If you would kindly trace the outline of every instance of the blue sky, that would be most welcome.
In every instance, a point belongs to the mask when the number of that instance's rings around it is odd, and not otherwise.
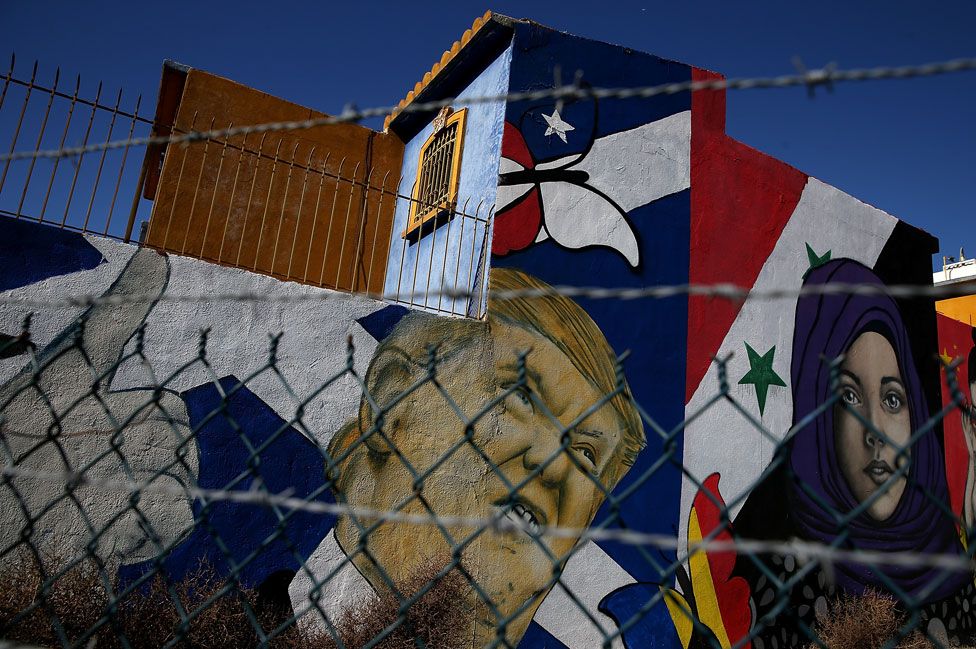
[[[0,42],[17,55],[20,76],[26,76],[33,58],[39,59],[41,81],[58,66],[68,75],[81,74],[85,87],[92,90],[97,81],[154,99],[162,60],[168,58],[221,75],[324,112],[338,113],[348,101],[362,107],[395,103],[485,8],[534,20],[553,27],[715,70],[731,77],[792,73],[794,55],[813,68],[833,61],[843,68],[909,64],[976,55],[976,2],[921,3],[900,1],[822,2],[811,4],[779,2],[592,2],[566,1],[470,3],[464,2],[209,2],[174,0],[168,3],[116,2],[1,2],[0,7]],[[957,255],[961,245],[976,257],[976,214],[969,194],[976,185],[976,71],[935,78],[838,85],[831,95],[820,90],[812,101],[802,88],[730,92],[728,130],[735,137],[940,237],[943,254]]]

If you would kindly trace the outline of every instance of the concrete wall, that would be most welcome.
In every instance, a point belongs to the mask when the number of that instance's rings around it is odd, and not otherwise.
[[[273,493],[293,488],[295,495],[329,502],[322,451],[335,433],[358,409],[362,389],[352,374],[344,374],[326,390],[316,391],[347,366],[347,338],[356,346],[354,369],[364,374],[378,341],[361,323],[386,306],[370,299],[279,281],[266,276],[103,239],[5,219],[0,222],[3,303],[0,307],[0,333],[16,336],[27,313],[33,311],[30,333],[43,369],[35,383],[28,349],[13,350],[0,360],[0,383],[4,401],[3,440],[21,467],[48,471],[83,470],[91,477],[113,480],[150,480],[150,489],[138,503],[144,522],[129,507],[128,493],[87,486],[73,492],[95,530],[112,524],[96,545],[97,554],[115,568],[124,582],[153,567],[147,561],[168,547],[165,569],[176,580],[208,560],[223,575],[231,568],[214,539],[216,533],[238,563],[256,552],[239,576],[253,588],[268,582],[281,585],[275,597],[287,603],[287,585],[301,558],[310,556],[334,524],[333,518],[297,512],[291,519],[285,536],[267,544],[279,521],[270,509],[226,502],[213,503],[204,515],[200,499],[151,491],[192,487],[245,490],[260,482]],[[91,536],[78,506],[64,496],[63,484],[23,477],[0,486],[3,548],[17,541],[24,526],[30,527],[29,543],[67,559],[84,549]],[[80,296],[151,296],[150,302],[97,305],[89,308],[64,306],[63,299]],[[243,293],[267,296],[270,301],[196,300],[193,296]],[[248,444],[261,448],[259,466],[249,459]],[[93,376],[100,376],[100,402],[91,397]],[[274,345],[275,371],[270,371],[271,336],[284,332]],[[151,406],[153,387],[163,387],[158,407]],[[27,306],[12,301],[21,297],[50,304]],[[208,331],[204,363],[200,348],[201,331]],[[17,501],[23,501],[33,520],[29,526]],[[52,409],[44,406],[32,385],[40,387]],[[128,422],[120,437],[113,422]],[[55,440],[62,446],[70,467],[62,461]],[[79,335],[88,361],[75,344]],[[157,540],[143,530],[148,521]],[[141,347],[135,333],[144,329]]]

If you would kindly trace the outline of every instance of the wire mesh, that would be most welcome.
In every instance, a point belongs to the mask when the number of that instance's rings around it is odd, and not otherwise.
[[[836,646],[838,628],[867,628],[880,646],[957,646],[973,636],[972,507],[954,510],[946,500],[941,422],[958,416],[973,434],[972,386],[956,379],[960,358],[943,368],[953,398],[947,408],[928,410],[918,399],[918,376],[905,362],[897,328],[875,328],[833,356],[827,348],[814,366],[794,371],[794,390],[806,385],[812,394],[788,431],[772,431],[740,403],[727,375],[728,358],[715,361],[719,389],[703,408],[668,430],[629,393],[627,359],[615,357],[597,328],[574,301],[519,271],[494,270],[486,320],[446,319],[419,311],[405,314],[366,359],[347,341],[344,364],[305,393],[292,388],[280,349],[289,332],[271,336],[264,362],[243,378],[217,376],[210,359],[215,332],[205,331],[175,371],[158,372],[146,349],[154,344],[143,324],[166,287],[168,258],[142,247],[108,289],[47,344],[34,343],[32,316],[25,318],[21,334],[6,337],[0,354],[17,366],[0,390],[3,603],[0,636],[17,641],[68,646],[166,646],[517,647],[545,598],[555,598],[605,646],[652,646],[670,632],[685,646]],[[713,476],[701,477],[681,465],[678,441],[686,424],[722,403],[776,446],[772,460],[746,494],[725,500]],[[687,534],[670,536],[643,532],[620,513],[635,484],[675,467],[697,492]],[[633,585],[629,605],[593,607],[572,567],[601,541],[637,548],[657,579]],[[292,400],[291,417],[253,421],[239,405],[263,380]],[[799,461],[823,435],[866,465],[845,469],[840,451],[827,477]],[[335,430],[321,431],[308,414],[342,390],[358,403]],[[650,438],[663,450],[624,488],[617,488]],[[920,519],[897,529],[907,542],[897,543],[883,524],[905,504]],[[851,303],[849,294],[824,292],[801,297],[828,311]],[[187,374],[202,377],[209,401],[175,388]],[[284,488],[275,458],[284,456],[304,481]],[[855,500],[836,498],[826,479],[843,475]],[[864,345],[881,345],[870,358],[897,357],[893,368],[865,362]],[[854,298],[884,309],[893,299],[876,291]],[[920,545],[908,534],[913,524],[941,542]],[[790,516],[783,506],[822,515],[814,521]],[[214,453],[231,467],[214,478]],[[142,377],[121,389],[119,373]]]
[[[137,180],[125,233],[112,215],[134,177],[130,147],[168,144],[180,163],[171,208],[158,213],[164,249],[308,284],[361,292],[423,310],[401,309],[374,350],[328,341],[343,363],[319,371],[314,386],[294,386],[288,337],[315,320],[287,324],[243,377],[221,375],[213,364],[214,340],[246,336],[234,327],[243,309],[350,299],[327,291],[165,293],[171,262],[148,247],[139,248],[109,287],[51,300],[42,295],[0,300],[0,308],[23,311],[22,332],[1,339],[0,446],[4,460],[0,485],[0,638],[50,646],[517,647],[547,619],[570,625],[580,642],[607,647],[947,647],[974,643],[973,486],[976,383],[956,376],[961,360],[946,359],[941,369],[951,398],[942,410],[924,403],[893,298],[964,295],[968,287],[881,286],[867,282],[806,283],[800,290],[756,290],[728,285],[622,288],[550,287],[518,272],[495,269],[485,296],[490,206],[462,204],[423,248],[402,237],[396,291],[378,294],[368,278],[379,227],[366,218],[372,192],[377,215],[405,197],[393,177],[378,178],[312,147],[265,146],[265,135],[384,115],[390,108],[351,110],[337,117],[221,128],[196,117],[188,131],[149,136],[150,121],[97,90],[93,99],[40,82],[14,78],[13,61],[0,100],[13,108],[0,186],[5,215],[128,240],[137,221],[143,177]],[[809,364],[793,369],[794,420],[776,430],[743,403],[726,357],[714,361],[715,387],[682,422],[662,424],[653,404],[636,401],[626,379],[646,370],[614,355],[599,329],[572,299],[654,299],[691,295],[750,301],[791,297],[826,312],[861,304],[891,316],[850,339],[812,345]],[[931,65],[846,71],[830,68],[770,79],[720,80],[623,89],[568,87],[469,99],[470,103],[541,99],[645,97],[706,89],[828,86],[832,83],[972,71],[976,62],[965,59]],[[701,475],[684,462],[680,445],[689,426],[720,407],[771,447],[770,458],[745,490],[723,494],[716,475]],[[695,496],[681,530],[669,535],[648,531],[624,514],[641,486],[666,475],[685,483]],[[147,331],[147,314],[185,303],[203,304],[222,327],[192,341]],[[588,585],[612,578],[580,569],[606,548],[626,546],[639,557],[651,579],[625,582],[594,599]],[[959,421],[969,448],[961,507],[949,500],[943,423]],[[228,232],[235,195],[245,200],[244,219],[259,224],[253,251]],[[781,378],[759,367],[747,384],[783,387]],[[36,338],[37,320],[60,321],[58,335]],[[344,266],[368,269],[361,283],[338,276]],[[429,111],[449,105],[449,101],[408,104],[403,110]],[[325,238],[317,281],[310,245]],[[215,188],[220,180],[231,187],[226,213]],[[283,412],[266,406],[268,393],[290,404]],[[180,361],[160,367],[153,345]],[[59,219],[46,217],[52,199],[64,206]],[[325,257],[338,259],[336,278],[327,277]],[[43,165],[51,165],[48,183],[38,182]]]

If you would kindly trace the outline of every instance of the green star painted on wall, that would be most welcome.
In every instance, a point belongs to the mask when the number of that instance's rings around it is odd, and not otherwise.
[[[831,258],[832,251],[828,250],[822,255],[818,255],[808,243],[806,243],[806,250],[808,258],[809,266],[805,274],[807,274],[813,270],[827,263]]]
[[[766,353],[761,355],[752,348],[748,343],[744,343],[747,351],[750,369],[737,383],[754,385],[761,416],[764,412],[769,386],[787,387],[785,383],[772,368],[775,351],[775,345],[769,349]]]

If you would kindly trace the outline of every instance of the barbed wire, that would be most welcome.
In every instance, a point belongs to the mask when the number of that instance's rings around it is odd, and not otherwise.
[[[784,88],[802,86],[811,91],[818,87],[831,88],[837,83],[907,79],[940,75],[976,70],[976,56],[916,65],[845,69],[831,65],[787,75],[690,81],[626,88],[586,87],[578,83],[546,89],[469,97],[462,99],[466,105],[474,105],[501,102],[535,101],[543,99],[567,100],[576,99],[630,99],[708,90],[738,90]],[[0,162],[26,159],[71,157],[87,153],[136,146],[154,146],[174,144],[189,144],[200,141],[261,133],[303,130],[336,124],[351,123],[392,114],[419,113],[435,111],[457,102],[456,96],[440,100],[410,103],[405,106],[382,106],[360,109],[349,103],[340,115],[304,120],[270,122],[258,124],[159,136],[120,139],[82,146],[43,150],[13,152],[0,154]]]
[[[838,283],[779,289],[754,289],[730,283],[661,285],[635,288],[559,285],[546,288],[493,290],[490,295],[493,300],[508,300],[560,296],[598,300],[615,299],[623,300],[662,299],[680,296],[711,297],[735,301],[756,300],[770,301],[820,295],[858,295],[869,296],[886,295],[898,299],[920,298],[947,299],[973,295],[973,282],[961,282],[938,285],[893,284],[887,285]],[[464,290],[445,289],[393,294],[374,292],[350,293],[307,285],[311,289],[301,293],[290,294],[250,291],[216,293],[107,295],[78,294],[55,298],[35,298],[9,294],[0,296],[0,306],[5,304],[37,308],[65,306],[80,307],[133,304],[150,302],[187,303],[210,302],[249,302],[300,303],[338,299],[349,299],[352,295],[382,302],[397,302],[409,304],[416,300],[440,296],[457,299],[480,297],[480,293]]]
[[[389,522],[438,527],[468,527],[511,535],[526,534],[538,538],[548,537],[577,539],[581,542],[592,541],[612,541],[629,545],[676,551],[678,561],[685,561],[693,555],[703,552],[738,552],[751,555],[776,554],[795,557],[802,562],[818,560],[828,564],[845,562],[876,566],[923,566],[951,571],[976,572],[976,559],[968,556],[908,551],[879,551],[841,548],[827,544],[796,539],[785,542],[743,538],[728,540],[705,538],[698,542],[684,540],[676,536],[620,528],[578,527],[551,525],[531,526],[506,516],[504,512],[488,517],[441,515],[433,512],[419,514],[303,499],[293,496],[291,490],[275,493],[257,488],[246,490],[228,490],[170,486],[149,480],[141,481],[94,478],[82,472],[70,471],[45,471],[7,465],[0,470],[0,475],[9,478],[27,478],[64,485],[72,490],[85,486],[102,488],[135,495],[150,493],[191,497],[211,502],[230,502],[265,507],[275,507],[316,514],[354,517],[362,521]]]
[[[321,580],[306,563],[308,557],[294,549],[286,533],[292,513],[334,516],[354,521],[364,540],[382,524],[392,523],[437,529],[443,534],[454,557],[460,556],[477,536],[485,531],[497,534],[529,537],[552,562],[552,582],[559,581],[562,557],[556,557],[542,539],[570,539],[574,548],[585,542],[611,542],[628,546],[645,559],[652,570],[656,568],[664,583],[679,581],[680,564],[689,564],[704,553],[714,556],[731,553],[742,555],[743,563],[760,565],[759,554],[794,558],[803,566],[818,562],[830,580],[834,568],[842,564],[912,568],[920,567],[969,575],[976,573],[976,560],[970,555],[972,547],[965,548],[976,531],[968,513],[958,514],[930,493],[924,494],[935,508],[942,512],[954,535],[958,532],[963,544],[963,551],[955,554],[914,550],[881,550],[855,546],[845,535],[855,514],[846,514],[837,524],[842,531],[834,544],[784,536],[772,540],[744,535],[727,538],[723,533],[735,524],[731,512],[742,503],[742,493],[728,506],[723,501],[711,503],[720,511],[717,523],[700,541],[680,534],[655,533],[626,528],[619,514],[619,506],[624,499],[633,496],[634,491],[625,491],[620,500],[610,503],[615,512],[602,522],[598,521],[592,526],[550,525],[527,522],[512,514],[521,486],[508,485],[508,477],[491,461],[492,469],[509,488],[510,505],[499,504],[487,515],[450,515],[438,513],[424,500],[423,477],[415,478],[413,499],[425,509],[379,508],[373,500],[366,506],[320,500],[314,495],[299,497],[297,489],[271,490],[257,471],[261,452],[270,441],[255,447],[231,420],[248,451],[248,473],[255,478],[251,483],[234,480],[219,483],[221,488],[203,488],[195,485],[196,478],[177,484],[159,479],[167,469],[161,468],[150,478],[143,480],[131,478],[127,458],[120,443],[127,427],[141,423],[130,419],[121,428],[117,424],[109,448],[121,458],[125,470],[110,478],[92,474],[92,463],[83,470],[67,470],[57,470],[58,464],[38,468],[21,464],[34,462],[28,458],[33,449],[15,461],[9,451],[7,462],[0,462],[0,482],[19,505],[26,520],[16,543],[36,553],[43,544],[44,526],[37,524],[63,502],[74,501],[92,537],[84,549],[79,546],[74,549],[92,558],[97,556],[102,537],[111,535],[114,524],[124,516],[134,516],[147,526],[143,531],[150,537],[153,523],[138,507],[139,498],[149,493],[201,502],[204,508],[201,515],[194,514],[188,529],[199,529],[213,537],[213,544],[232,567],[225,576],[228,585],[241,577],[237,559],[227,548],[219,532],[212,528],[207,509],[211,503],[231,503],[273,510],[278,518],[277,527],[243,563],[251,562],[260,550],[277,539],[288,545],[296,560],[318,589],[335,576],[333,572]],[[490,298],[498,301],[556,296],[602,300],[666,299],[684,296],[721,299],[733,301],[794,299],[810,295],[881,295],[906,299],[944,299],[972,295],[974,282],[961,281],[936,285],[903,284],[889,285],[835,283],[783,288],[754,288],[728,283],[689,283],[638,287],[561,286],[515,290],[491,290]],[[835,83],[890,79],[905,79],[976,70],[976,58],[965,58],[922,65],[841,70],[832,65],[808,71],[798,65],[799,73],[784,76],[695,81],[629,88],[589,88],[578,81],[571,85],[540,90],[465,98],[465,103],[472,104],[547,99],[612,99],[645,98],[691,91],[734,89],[805,87],[811,93],[818,87],[830,89]],[[22,159],[59,158],[138,145],[188,145],[198,141],[257,133],[295,131],[333,124],[349,123],[393,113],[429,112],[454,103],[454,97],[436,101],[411,103],[404,107],[380,107],[360,110],[350,105],[340,115],[301,121],[270,122],[254,125],[109,141],[97,144],[53,150],[12,152],[0,155],[0,161],[8,162]],[[247,303],[304,303],[350,297],[348,292],[307,289],[293,291],[277,286],[267,290],[181,294],[166,293],[157,294],[103,295],[79,293],[54,297],[30,297],[10,291],[0,295],[0,307],[12,308],[79,307],[165,302],[178,303],[238,302]],[[448,282],[442,277],[441,288],[407,293],[359,292],[354,295],[388,303],[401,303],[423,309],[432,297],[442,296],[454,299],[481,299],[485,292],[444,287]],[[79,489],[112,491],[113,495],[128,494],[128,502],[106,510],[113,517],[107,521],[99,518],[98,530],[74,496]],[[954,409],[963,410],[968,407],[956,384],[955,369],[961,365],[962,359],[957,359],[945,366],[953,401],[935,417],[918,429],[911,441],[915,444],[923,433],[930,432],[945,415]],[[45,399],[49,379],[52,386],[62,379],[56,374],[42,382],[41,371],[49,369],[34,362],[31,367],[36,373],[23,385],[15,398],[26,402],[34,390]],[[64,453],[60,441],[66,437],[59,428],[81,401],[80,396],[66,412],[60,412],[48,405],[53,423],[43,444],[52,444]],[[47,502],[27,502],[15,481],[20,481],[58,485]],[[783,576],[775,607],[779,610],[791,603],[789,590],[802,579],[802,569],[797,576]],[[705,407],[709,407],[722,399],[728,399],[738,411],[769,437],[764,428],[736,402],[725,387]],[[164,560],[172,546],[163,547],[158,544],[150,575],[165,575]],[[673,457],[675,447],[668,447],[639,481],[646,481],[667,458],[680,465],[681,457]],[[21,416],[9,398],[0,411],[0,429]],[[317,394],[346,372],[351,372],[364,390],[363,398],[368,399],[366,384],[351,370],[352,341],[349,337],[349,367],[322,385]],[[41,588],[39,597],[17,614],[19,619],[41,605],[52,586],[52,581]],[[763,620],[758,609],[754,609],[752,618],[756,625],[747,633],[751,637],[763,633],[763,623],[773,619],[778,612]],[[468,528],[478,532],[459,543],[449,533],[452,528]],[[925,610],[926,601],[910,597],[905,600],[915,617]],[[665,561],[670,567],[661,567],[646,549],[673,552]],[[90,378],[85,375],[82,386],[92,385],[89,397],[100,403],[102,394],[96,384],[85,383]],[[698,484],[700,495],[709,495],[687,467],[681,466],[685,479]],[[30,341],[30,318],[25,318],[20,341]],[[507,609],[505,615],[496,617],[499,635],[504,633],[504,617],[518,614]],[[621,620],[612,638],[623,634],[634,623]],[[79,367],[92,366],[82,345],[84,339],[78,338],[77,343],[84,359]],[[277,373],[273,340],[267,368]],[[433,373],[399,396],[404,399],[421,383],[428,381],[434,384]],[[199,362],[205,362],[206,333],[202,333]],[[750,584],[755,600],[762,604],[758,581]],[[702,625],[693,612],[685,610],[685,614],[698,630]],[[443,455],[423,476],[439,468],[452,451]],[[563,583],[567,596],[582,610],[587,610]],[[33,421],[33,415],[43,417],[43,411],[22,406],[32,413],[25,421]],[[185,471],[191,476],[198,470],[182,463],[177,472]],[[293,616],[280,628],[296,623],[300,614],[296,609]],[[541,469],[535,469],[524,483],[538,479]],[[113,620],[114,610],[109,610],[99,624]],[[483,449],[467,440],[487,462]],[[315,494],[328,493],[329,485],[323,485]],[[489,400],[482,411],[486,412],[497,402]],[[377,564],[388,583],[392,584],[382,565]],[[194,440],[203,429],[195,428],[190,438]],[[230,397],[223,394],[222,407],[227,407]],[[467,574],[473,588],[478,589],[477,581]],[[725,382],[724,369],[719,369],[720,383]],[[179,451],[174,454],[174,461],[183,463]],[[765,576],[774,576],[764,567],[758,567]],[[413,470],[403,457],[397,455],[409,471]],[[546,462],[552,462],[559,455],[557,450]],[[103,403],[109,418],[113,417],[111,409]],[[891,489],[894,481],[889,479],[884,489]],[[890,589],[894,594],[900,592],[896,583]],[[609,646],[610,638],[604,631],[605,646]],[[304,433],[304,437],[315,444],[315,438]],[[388,442],[385,434],[378,428],[378,435]],[[367,435],[355,442],[365,445]],[[452,405],[454,398],[441,391]],[[7,628],[5,620],[0,620],[0,629]],[[136,354],[142,354],[141,337]],[[217,409],[208,416],[215,417],[222,411]],[[172,424],[172,414],[162,411]],[[89,636],[97,629],[96,625],[86,632]],[[885,575],[880,576],[882,582],[891,583]],[[401,608],[398,624],[405,619]],[[174,637],[178,639],[185,629],[180,629]],[[471,511],[452,507],[448,511]],[[0,441],[4,441],[5,431],[0,431]],[[292,391],[282,377],[286,391]],[[822,405],[823,409],[831,407],[832,402]],[[875,431],[885,440],[884,431]],[[616,519],[621,527],[611,527]],[[293,422],[301,422],[300,413]],[[179,519],[174,519],[176,525],[183,524]],[[479,596],[486,598],[485,593],[479,590]],[[599,485],[605,496],[609,492]],[[916,622],[914,617],[905,628]],[[487,602],[494,608],[498,602]],[[721,368],[724,361],[716,358]],[[257,625],[252,615],[251,626]],[[246,489],[234,487],[248,484]],[[856,511],[863,511],[863,502]],[[646,607],[637,616],[647,613]],[[693,590],[683,592],[689,597]],[[14,419],[8,419],[8,410]],[[960,597],[969,597],[960,591]],[[347,555],[347,562],[354,559]]]

